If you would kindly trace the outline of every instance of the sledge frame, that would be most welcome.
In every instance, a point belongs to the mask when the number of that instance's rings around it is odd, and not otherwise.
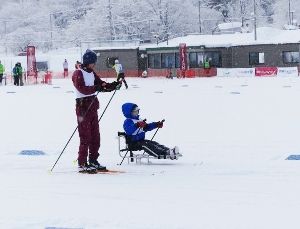
[[[118,132],[118,148],[119,156],[122,158],[127,158],[128,164],[135,161],[137,165],[138,164],[142,164],[142,159],[145,159],[147,162],[147,164],[151,164],[150,158],[151,159],[169,159],[169,156],[167,155],[162,157],[158,155],[156,156],[149,155],[144,149],[134,149],[130,148],[127,136],[125,132]],[[153,151],[152,153],[155,155],[156,155]],[[122,145],[125,145],[123,148]]]

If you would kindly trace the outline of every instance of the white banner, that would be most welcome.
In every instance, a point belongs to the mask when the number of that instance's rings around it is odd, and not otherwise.
[[[217,77],[232,77],[233,75],[233,69],[231,68],[217,68]]]
[[[238,77],[254,77],[255,75],[255,68],[236,68],[235,71],[235,75]]]
[[[217,68],[217,76],[220,77],[254,77],[255,75],[255,69],[253,68]]]
[[[298,77],[298,68],[296,67],[279,67],[278,69],[277,76],[280,77]]]

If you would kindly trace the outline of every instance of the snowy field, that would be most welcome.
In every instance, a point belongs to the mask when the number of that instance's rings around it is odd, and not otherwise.
[[[76,134],[52,173],[49,171],[76,126],[74,94],[71,80],[54,80],[53,85],[26,86],[22,87],[6,86],[0,87],[1,121],[0,130],[0,228],[40,229],[50,227],[96,229],[100,228],[119,229],[266,229],[299,229],[300,191],[300,162],[284,160],[291,154],[300,154],[299,134],[300,130],[300,80],[296,78],[233,78],[165,79],[136,79],[128,78],[129,90],[122,89],[117,92],[100,123],[101,135],[101,152],[100,162],[112,169],[126,171],[126,173],[114,175],[95,175],[79,174],[75,172],[77,168],[73,162],[77,156],[79,138]],[[121,159],[118,154],[117,131],[121,130],[124,118],[121,112],[121,105],[126,102],[136,102],[141,109],[140,115],[150,121],[166,120],[164,127],[157,133],[155,140],[169,146],[178,145],[183,156],[179,161],[153,160],[151,164],[128,164],[126,160],[122,166],[117,165]],[[45,156],[29,156],[19,155],[20,151],[33,149],[45,151]],[[112,94],[107,93],[98,95],[101,106],[100,115]],[[155,131],[147,134],[150,139]]]

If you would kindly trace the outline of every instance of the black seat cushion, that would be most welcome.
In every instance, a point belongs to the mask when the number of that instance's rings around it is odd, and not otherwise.
[[[123,132],[118,132],[118,136],[121,137],[119,136],[125,137],[125,139],[127,146],[127,150],[132,151],[139,151],[143,150],[142,146],[138,144],[136,143],[138,142],[132,142],[131,138],[129,138],[131,137],[125,134],[127,133]]]

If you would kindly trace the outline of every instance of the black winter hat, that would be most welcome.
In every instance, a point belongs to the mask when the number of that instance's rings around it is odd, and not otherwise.
[[[83,64],[85,65],[89,64],[93,64],[97,62],[97,57],[96,53],[91,50],[87,49],[84,55],[83,56]]]

